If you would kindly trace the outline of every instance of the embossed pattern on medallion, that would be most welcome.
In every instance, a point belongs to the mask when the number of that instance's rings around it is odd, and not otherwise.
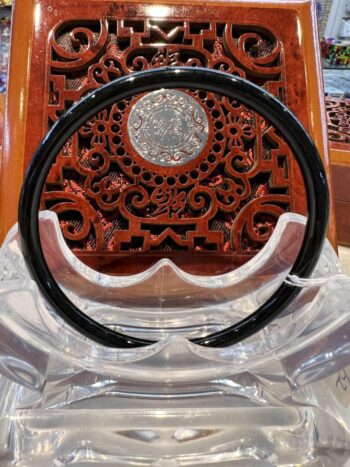
[[[155,156],[139,149],[136,142],[129,139],[127,126],[134,106],[143,96],[120,102],[100,112],[83,126],[68,142],[52,167],[43,196],[44,206],[58,213],[64,238],[73,250],[100,254],[145,252],[166,255],[171,251],[214,252],[235,255],[252,255],[259,251],[269,238],[280,215],[290,209],[292,188],[291,178],[293,155],[281,136],[261,117],[237,102],[201,91],[181,90],[203,110],[208,120],[207,137],[193,156],[174,164],[174,152],[165,160],[155,162]],[[48,105],[48,117],[51,125],[74,102],[90,91],[123,75],[142,70],[164,66],[202,66],[224,71],[249,79],[283,100],[284,78],[284,65],[280,42],[261,27],[242,27],[228,23],[207,22],[139,20],[135,17],[131,20],[111,20],[92,21],[85,27],[68,23],[59,25],[50,39],[50,101]]]
[[[128,135],[134,148],[142,157],[156,165],[165,166],[174,166],[183,165],[196,157],[203,150],[208,138],[208,119],[201,105],[189,95],[181,91],[170,89],[155,91],[147,94],[135,103],[130,113],[127,125]]]

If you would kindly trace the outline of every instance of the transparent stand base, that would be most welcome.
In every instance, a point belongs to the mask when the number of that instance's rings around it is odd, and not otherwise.
[[[318,409],[308,407],[252,408],[197,408],[192,411],[181,409],[159,410],[129,410],[125,409],[106,411],[84,409],[78,410],[22,411],[15,417],[2,421],[3,431],[11,427],[12,434],[10,442],[11,459],[8,465],[45,467],[70,465],[79,466],[91,465],[116,466],[159,466],[166,467],[202,465],[207,466],[255,465],[259,466],[292,465],[340,465],[347,458],[345,450],[350,448],[344,436],[344,430],[336,423],[328,418]]]
[[[210,278],[185,274],[168,261],[154,266],[143,274],[126,278],[104,276],[86,268],[65,247],[54,215],[44,212],[40,219],[42,239],[56,279],[85,312],[106,325],[135,334],[161,339],[158,343],[146,348],[127,350],[105,348],[86,339],[66,325],[43,300],[25,268],[18,242],[17,227],[12,228],[0,252],[0,465],[29,467],[54,466],[185,466],[278,465],[343,466],[350,457],[350,329],[350,279],[343,276],[337,257],[328,242],[314,274],[314,279],[280,317],[262,331],[241,343],[224,349],[206,349],[192,344],[186,339],[224,327],[249,314],[286,278],[304,231],[304,219],[291,213],[282,216],[272,238],[260,254],[248,264],[231,273]]]

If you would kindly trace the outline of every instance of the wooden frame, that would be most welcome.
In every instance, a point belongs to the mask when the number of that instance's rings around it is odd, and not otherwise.
[[[41,138],[47,132],[47,119],[43,116],[48,94],[46,63],[49,42],[53,30],[59,21],[64,22],[76,17],[90,19],[92,10],[97,17],[110,17],[122,10],[128,15],[137,12],[145,14],[157,6],[150,2],[108,2],[101,0],[91,0],[88,8],[81,6],[87,2],[77,0],[69,5],[64,0],[42,1],[23,0],[20,7],[15,5],[8,96],[6,108],[0,179],[1,196],[0,201],[0,234],[1,240],[17,219],[17,205],[24,171]],[[307,128],[315,142],[322,157],[329,177],[329,163],[322,91],[322,79],[320,75],[318,49],[315,45],[318,41],[315,17],[311,2],[227,2],[208,2],[204,13],[202,5],[195,0],[185,6],[179,1],[169,4],[165,2],[159,7],[166,8],[171,18],[190,17],[198,20],[210,17],[225,18],[257,25],[264,23],[273,30],[276,35],[283,38],[283,52],[286,57],[286,73],[291,79],[288,90],[286,103]],[[328,236],[335,246],[336,240],[334,217],[332,208]],[[298,34],[288,35],[294,29]]]

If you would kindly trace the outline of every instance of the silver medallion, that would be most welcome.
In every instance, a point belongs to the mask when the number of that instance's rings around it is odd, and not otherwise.
[[[183,165],[198,156],[203,149],[208,139],[208,121],[205,111],[195,99],[184,92],[171,89],[164,89],[151,92],[141,98],[133,107],[128,120],[128,134],[133,147],[143,158],[159,166],[178,166]]]

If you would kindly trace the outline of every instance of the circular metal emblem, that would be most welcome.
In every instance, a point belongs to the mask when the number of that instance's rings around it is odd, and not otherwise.
[[[163,89],[158,91],[151,92],[141,98],[133,107],[128,120],[128,134],[133,147],[143,158],[159,166],[180,166],[195,158],[203,150],[208,138],[208,121],[205,111],[195,99],[184,92],[171,89]]]

